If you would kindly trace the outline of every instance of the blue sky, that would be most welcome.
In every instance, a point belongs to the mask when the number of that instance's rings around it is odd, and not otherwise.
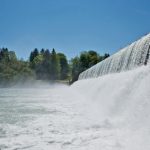
[[[51,49],[54,47],[57,51],[65,53],[69,58],[73,57],[77,55],[82,51],[87,50],[95,50],[102,54],[106,52],[113,54],[121,48],[125,46],[139,38],[145,34],[150,32],[150,0],[0,0],[0,47],[7,47],[12,50],[14,50],[19,58],[23,58],[27,59],[29,55],[31,50],[35,48],[47,48]]]

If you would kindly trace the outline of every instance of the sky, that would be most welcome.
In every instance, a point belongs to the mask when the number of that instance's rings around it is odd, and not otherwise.
[[[74,57],[80,54],[81,51],[90,50],[95,50],[101,54],[108,53],[112,54],[136,40],[142,36],[150,32],[150,0],[0,0],[0,47],[6,47],[10,49],[15,51],[18,57],[21,58],[28,59],[30,52],[35,48],[42,49],[40,48],[50,49],[55,48],[57,52],[62,52],[66,54],[68,58]]]

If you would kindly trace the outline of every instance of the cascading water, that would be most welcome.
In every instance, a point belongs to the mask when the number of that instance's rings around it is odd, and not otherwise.
[[[79,80],[70,87],[57,85],[58,86],[47,86],[40,84],[41,87],[7,88],[0,89],[0,150],[82,150],[150,150],[150,79],[150,66],[148,62],[149,56],[149,43],[150,35],[147,36],[136,42],[99,64],[86,71],[80,75],[80,79],[87,78],[91,79]]]
[[[150,34],[148,34],[137,41],[119,51],[119,52],[106,59],[80,74],[79,79],[91,78],[100,76],[111,73],[119,72],[132,69],[137,67],[139,66],[146,65],[148,61],[149,57],[150,49]]]
[[[88,109],[92,111],[93,117],[95,116],[99,120],[104,120],[101,122],[106,122],[105,127],[109,126],[109,128],[112,138],[111,140],[116,139],[116,145],[114,145],[108,140],[106,145],[104,146],[97,142],[96,144],[96,148],[114,150],[118,149],[121,150],[149,150],[150,148],[150,91],[150,67],[149,63],[150,47],[150,34],[148,34],[117,53],[87,70],[80,74],[79,79],[73,86],[79,92],[86,97],[87,101],[91,103]]]
[[[142,66],[132,70],[124,72],[118,73],[114,73],[103,76],[97,78],[93,78],[84,80],[80,80],[76,82],[73,86],[74,90],[79,92],[86,99],[88,104],[87,109],[87,114],[89,111],[89,116],[94,119],[101,122],[97,123],[102,127],[97,131],[101,131],[98,136],[99,138],[92,143],[94,143],[92,148],[95,150],[101,149],[104,150],[149,150],[150,148],[150,88],[150,68],[149,64],[146,66]]]

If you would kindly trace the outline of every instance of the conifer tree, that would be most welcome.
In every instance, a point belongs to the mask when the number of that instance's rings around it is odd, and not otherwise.
[[[60,67],[59,60],[56,53],[54,48],[52,49],[51,58],[51,67],[52,79],[55,80],[59,79],[60,73]]]
[[[59,53],[56,55],[58,55],[60,66],[60,79],[64,80],[65,79],[68,77],[69,67],[68,62],[66,57],[63,53]]]

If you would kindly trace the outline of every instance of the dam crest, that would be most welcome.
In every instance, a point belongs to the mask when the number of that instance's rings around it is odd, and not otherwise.
[[[88,69],[83,72],[79,75],[79,80],[84,79],[91,78],[95,78],[103,75],[125,71],[133,69],[143,65],[147,65],[148,61],[149,61],[150,49],[150,34],[146,34],[148,35],[144,36],[140,39],[134,42],[128,46],[122,49],[113,55],[106,59],[102,61]]]

